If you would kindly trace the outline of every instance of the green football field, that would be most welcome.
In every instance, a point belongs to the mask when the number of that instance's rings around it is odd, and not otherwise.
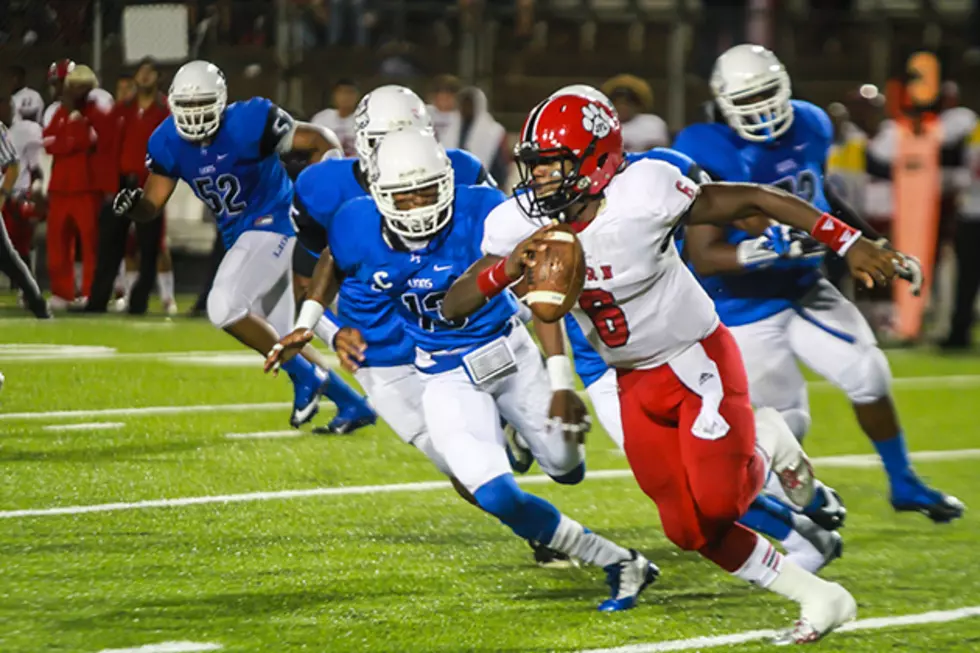
[[[723,636],[788,626],[796,615],[790,603],[729,577],[693,555],[675,550],[662,536],[655,509],[628,475],[624,459],[601,431],[590,435],[587,481],[576,487],[557,486],[531,470],[524,487],[549,499],[570,516],[658,562],[663,575],[630,613],[602,614],[595,609],[607,592],[599,569],[545,570],[534,567],[529,548],[499,523],[460,500],[418,452],[402,444],[384,425],[339,438],[288,432],[289,382],[262,376],[261,360],[203,321],[66,317],[42,323],[0,311],[0,369],[7,379],[0,395],[0,652],[137,650],[144,651],[574,651],[613,649],[626,653],[711,650],[744,652],[770,650],[764,639]],[[980,524],[974,511],[952,525],[937,526],[918,515],[892,513],[882,472],[841,395],[822,382],[810,386],[814,426],[806,444],[824,481],[838,488],[849,508],[844,557],[822,573],[848,587],[859,601],[859,622],[817,645],[818,650],[847,652],[980,651]],[[980,506],[980,357],[943,358],[926,351],[891,351],[897,400],[921,476],[974,507]]]

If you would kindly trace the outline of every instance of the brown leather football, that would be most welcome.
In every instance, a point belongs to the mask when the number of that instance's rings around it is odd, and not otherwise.
[[[527,293],[522,297],[537,318],[547,323],[552,323],[561,319],[577,302],[585,282],[586,270],[584,252],[582,246],[573,229],[566,225],[559,225],[546,233],[544,249],[535,255],[535,265],[526,271]]]

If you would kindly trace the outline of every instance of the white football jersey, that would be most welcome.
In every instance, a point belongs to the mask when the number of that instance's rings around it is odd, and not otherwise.
[[[19,174],[13,188],[14,194],[25,193],[30,187],[31,170],[41,167],[41,156],[44,151],[41,126],[37,123],[27,120],[22,120],[13,124],[8,131],[9,139],[15,150],[20,163]]]
[[[355,141],[355,125],[353,113],[346,117],[341,117],[336,109],[329,108],[319,112],[312,117],[311,123],[323,126],[331,130],[336,134],[340,141],[345,155],[348,156],[356,156]]]
[[[697,184],[675,167],[662,161],[642,160],[632,164],[614,178],[605,191],[605,200],[596,217],[578,235],[584,249],[587,268],[585,286],[573,314],[592,345],[611,366],[630,369],[648,369],[665,364],[710,334],[720,324],[712,301],[683,262],[673,242],[673,230],[700,191]],[[537,229],[524,215],[514,198],[494,208],[486,220],[482,248],[485,254],[507,257],[514,247]]]

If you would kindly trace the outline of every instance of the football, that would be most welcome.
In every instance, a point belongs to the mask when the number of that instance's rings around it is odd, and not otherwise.
[[[572,307],[578,299],[584,285],[586,269],[583,248],[573,229],[566,225],[559,225],[546,233],[544,249],[535,255],[535,264],[526,271],[525,276],[528,291],[522,296],[536,317],[547,323],[553,323],[562,318]]]

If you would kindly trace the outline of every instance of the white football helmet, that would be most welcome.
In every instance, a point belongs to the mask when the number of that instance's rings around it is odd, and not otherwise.
[[[563,87],[552,93],[550,98],[558,95],[573,94],[585,97],[601,105],[611,111],[614,115],[618,115],[610,99],[597,88],[584,84],[574,84]]]
[[[431,239],[451,221],[454,196],[454,171],[445,150],[437,141],[432,131],[411,127],[388,133],[383,136],[371,155],[370,174],[370,192],[389,230],[406,240],[415,241]],[[436,194],[431,204],[407,209],[398,209],[394,195],[416,191],[435,186]]]
[[[414,128],[426,131],[433,131],[432,121],[422,100],[412,91],[406,87],[395,85],[386,85],[378,88],[365,95],[359,102],[355,110],[355,147],[363,170],[370,159],[379,139],[392,131],[404,128]]]
[[[224,74],[217,66],[206,61],[196,60],[183,65],[175,75],[168,94],[168,100],[177,131],[185,140],[198,141],[211,137],[218,131],[227,101],[227,86]]]
[[[771,51],[759,45],[743,44],[729,49],[716,60],[710,82],[711,88],[718,106],[730,126],[743,139],[754,142],[766,142],[782,136],[791,126],[793,119],[793,109],[791,103],[791,83],[785,67]]]

